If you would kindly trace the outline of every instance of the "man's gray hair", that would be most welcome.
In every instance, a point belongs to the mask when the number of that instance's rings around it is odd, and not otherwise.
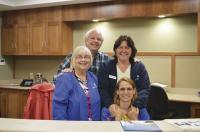
[[[86,32],[85,37],[85,42],[86,40],[92,32],[98,32],[96,33],[101,34],[102,38],[102,42],[103,40],[103,35],[101,31],[102,30],[100,30],[96,28],[94,28],[90,29],[90,30]]]

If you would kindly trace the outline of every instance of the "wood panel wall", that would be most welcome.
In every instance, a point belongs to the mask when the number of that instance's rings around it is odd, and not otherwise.
[[[175,15],[189,13],[196,13],[198,10],[199,1],[197,0],[135,0],[129,1],[131,0],[127,1],[120,1],[106,2],[89,4],[75,5],[63,6],[63,20],[66,21],[83,21],[95,19],[104,19],[102,20],[109,19],[123,18],[134,17],[146,17],[157,16],[161,14],[171,15]]]

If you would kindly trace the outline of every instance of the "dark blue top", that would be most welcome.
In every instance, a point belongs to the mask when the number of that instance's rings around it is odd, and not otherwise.
[[[110,116],[112,115],[110,113],[108,109],[109,108],[103,107],[101,115],[101,120],[104,121],[110,121],[114,120],[114,118]],[[147,108],[144,108],[139,110],[138,120],[149,120],[150,118],[148,113],[146,109]]]
[[[52,113],[54,121],[55,120],[88,120],[88,110],[87,97],[84,92],[81,86],[73,73],[69,72],[71,73],[64,73],[57,78],[55,89],[53,97],[52,108],[53,113]],[[89,95],[91,98],[91,106],[92,120],[100,120],[100,98],[97,86],[98,86],[96,77],[93,73],[88,71],[87,74],[87,83],[88,87]]]

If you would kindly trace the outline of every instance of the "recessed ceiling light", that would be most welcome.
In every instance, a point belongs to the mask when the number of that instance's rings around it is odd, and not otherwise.
[[[94,22],[98,22],[100,20],[96,19],[91,20]]]
[[[167,16],[163,15],[159,15],[158,18],[165,18]]]

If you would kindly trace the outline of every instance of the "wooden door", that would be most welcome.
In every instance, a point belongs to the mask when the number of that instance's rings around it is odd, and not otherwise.
[[[60,55],[58,54],[62,53],[61,37],[61,26],[60,22],[49,22],[47,25],[47,43],[48,51],[48,55]]]
[[[19,118],[23,118],[24,108],[26,105],[28,98],[29,94],[28,90],[24,90],[22,91],[18,91],[20,92],[20,96],[19,105],[20,105],[19,110]]]
[[[61,37],[62,43],[61,41],[62,45],[62,51],[60,55],[65,55],[71,52],[72,52],[73,48],[73,30],[72,26],[73,27],[72,23],[67,23],[63,22],[61,27],[62,31],[61,30],[62,34],[61,32],[62,36],[61,34],[62,39]]]
[[[30,55],[43,55],[47,54],[47,50],[48,51],[46,44],[47,45],[46,41],[45,32],[45,24],[41,23],[37,23],[39,24],[31,24],[30,31],[30,47],[31,45],[30,52],[31,50]]]
[[[7,116],[6,112],[7,110],[6,107],[7,109],[6,96],[7,94],[2,90],[0,88],[0,117],[7,117]]]
[[[26,91],[22,90],[8,90],[7,93],[7,117],[10,118],[23,118],[24,107],[26,103],[27,99],[28,96]]]
[[[16,46],[15,35],[16,35],[15,30],[15,26],[13,25],[3,25],[2,28],[2,55],[15,55],[15,50]]]
[[[24,107],[25,107],[27,101],[28,95],[28,90],[20,90],[14,89],[0,88],[0,117],[7,118],[23,118]]]
[[[8,92],[7,97],[6,101],[7,99],[7,117],[10,118],[19,118],[19,116],[20,110],[19,112],[20,107],[19,103],[20,97],[18,93],[16,92]]]
[[[29,53],[29,47],[30,49],[29,42],[29,37],[30,39],[29,34],[29,28],[28,24],[20,24],[22,25],[17,25],[16,30],[17,34],[16,32],[17,37],[16,35],[16,42],[17,40],[16,45],[16,55],[28,55]]]

